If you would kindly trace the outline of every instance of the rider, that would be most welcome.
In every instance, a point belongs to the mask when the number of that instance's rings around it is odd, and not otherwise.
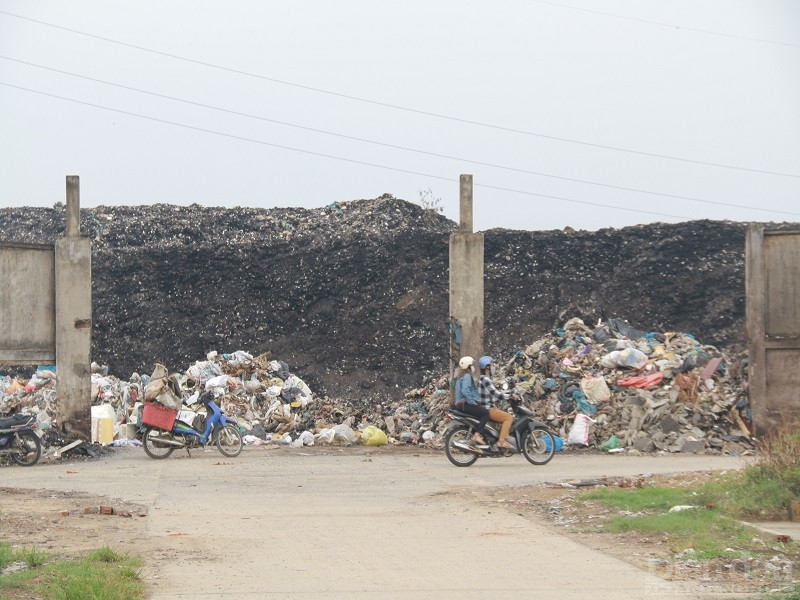
[[[486,444],[485,440],[483,436],[486,433],[485,426],[490,416],[488,409],[480,404],[479,394],[472,375],[475,369],[474,364],[474,358],[467,356],[463,356],[459,361],[459,371],[455,386],[455,406],[460,411],[480,419],[475,433],[472,438],[477,444]]]
[[[479,401],[481,405],[488,409],[490,418],[494,421],[500,422],[501,426],[499,439],[497,443],[499,448],[510,449],[514,448],[507,440],[513,418],[511,414],[497,407],[496,402],[503,400],[508,401],[512,399],[519,399],[516,395],[509,392],[502,392],[496,388],[490,377],[495,374],[495,366],[491,356],[484,356],[479,359],[478,363],[481,374],[479,381]]]

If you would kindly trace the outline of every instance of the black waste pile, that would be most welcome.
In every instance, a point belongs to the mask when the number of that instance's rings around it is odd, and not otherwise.
[[[431,210],[386,195],[374,199],[337,203],[315,210],[183,207],[162,204],[134,207],[101,207],[81,210],[81,231],[92,239],[93,292],[92,357],[115,373],[149,372],[155,364],[186,365],[216,348],[243,348],[256,356],[268,351],[288,362],[318,395],[340,398],[364,407],[403,401],[404,391],[448,369],[448,239],[456,224]],[[744,224],[701,221],[669,225],[657,224],[589,232],[492,230],[485,232],[486,350],[506,357],[575,315],[590,324],[614,316],[649,323],[656,328],[695,332],[699,339],[732,352],[742,349],[744,337]],[[49,243],[64,230],[64,208],[0,208],[0,240]]]

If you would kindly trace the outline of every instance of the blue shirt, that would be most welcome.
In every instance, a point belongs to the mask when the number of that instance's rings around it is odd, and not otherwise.
[[[464,402],[468,404],[479,405],[479,394],[473,378],[469,373],[466,373],[457,380],[455,388],[455,400],[456,404]]]

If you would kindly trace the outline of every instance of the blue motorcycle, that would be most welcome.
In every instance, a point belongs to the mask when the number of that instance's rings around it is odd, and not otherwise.
[[[214,444],[225,457],[235,457],[241,453],[243,445],[242,437],[235,420],[225,415],[214,401],[213,394],[206,392],[200,398],[200,402],[206,406],[208,412],[203,432],[177,419],[178,412],[153,402],[145,404],[142,416],[142,440],[145,453],[153,459],[165,459],[177,448],[186,448],[188,453],[191,448],[204,447],[208,444]]]

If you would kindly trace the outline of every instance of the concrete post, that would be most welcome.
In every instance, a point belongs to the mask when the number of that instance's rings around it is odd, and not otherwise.
[[[59,411],[58,422],[63,433],[77,434],[87,441],[90,439],[91,419],[91,254],[91,241],[87,238],[80,237],[79,200],[79,177],[67,175],[67,213],[66,236],[55,241],[56,348],[57,390]]]
[[[484,336],[484,237],[482,233],[473,233],[472,209],[473,205],[472,182],[472,175],[460,175],[460,219],[459,232],[451,234],[449,250],[450,317],[460,325],[462,342],[458,347],[451,334],[450,354],[452,373],[459,358],[466,355],[471,356],[476,360],[483,354]]]

